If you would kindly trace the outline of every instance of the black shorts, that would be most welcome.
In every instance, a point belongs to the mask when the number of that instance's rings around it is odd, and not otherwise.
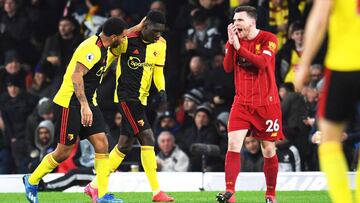
[[[62,144],[69,145],[75,144],[78,136],[82,139],[80,140],[85,139],[91,135],[99,133],[106,132],[106,125],[102,114],[98,106],[94,107],[90,107],[93,114],[93,122],[91,127],[84,127],[81,123],[81,118],[80,107],[72,107],[66,108],[55,104],[56,112],[55,135],[59,135],[58,138],[58,142]]]
[[[327,69],[325,71],[325,80],[320,94],[319,101],[318,116],[325,119],[336,122],[353,121],[357,113],[357,106],[360,99],[360,71],[344,72],[335,71]]]
[[[135,136],[141,132],[147,129],[151,128],[151,127],[146,116],[145,108],[147,108],[138,101],[121,101],[115,105],[117,106],[117,107],[122,116],[121,130],[121,134],[123,135],[130,136]]]

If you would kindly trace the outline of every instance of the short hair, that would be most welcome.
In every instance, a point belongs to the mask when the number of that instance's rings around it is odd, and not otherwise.
[[[255,7],[246,5],[245,6],[241,6],[237,7],[234,11],[236,13],[242,12],[246,12],[248,16],[256,20],[257,20],[257,11]]]
[[[126,29],[127,25],[123,20],[117,17],[112,17],[105,21],[105,22],[103,26],[102,31],[106,36],[117,35],[119,35],[123,33],[124,29]]]
[[[175,141],[175,137],[172,132],[168,131],[162,131],[159,135],[158,134],[157,143],[159,143],[162,136],[163,137],[165,135],[171,136],[169,137],[173,140],[172,141],[176,142]]]
[[[147,13],[146,17],[146,21],[149,21],[153,23],[166,24],[166,20],[165,16],[163,12],[154,10],[151,10]]]
[[[192,17],[192,21],[195,23],[202,23],[206,22],[208,18],[207,15],[204,10],[198,9],[200,10],[196,10],[193,15]]]
[[[303,23],[299,21],[294,21],[296,22],[291,23],[289,27],[289,33],[290,35],[296,31],[300,30],[304,30],[304,25]]]

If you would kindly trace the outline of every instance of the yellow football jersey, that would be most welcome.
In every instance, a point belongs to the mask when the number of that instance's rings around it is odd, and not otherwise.
[[[360,70],[360,62],[359,58],[360,50],[360,4],[360,0],[333,0],[333,3],[329,21],[329,37],[327,54],[325,63],[328,68],[332,70],[339,71],[356,71]]]

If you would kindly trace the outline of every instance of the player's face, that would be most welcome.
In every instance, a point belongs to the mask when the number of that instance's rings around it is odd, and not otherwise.
[[[237,34],[240,39],[245,38],[249,35],[251,28],[255,26],[255,19],[252,18],[248,16],[249,15],[245,12],[238,12],[234,14],[234,19],[233,17],[235,27],[237,28]]]
[[[164,24],[148,22],[146,24],[145,22],[145,27],[142,32],[143,36],[145,41],[152,43],[153,43],[160,39],[160,38],[162,34],[165,30],[165,26]]]
[[[120,45],[125,38],[125,34],[126,30],[122,30],[124,31],[119,35],[115,35],[115,34],[110,36],[110,47],[114,48]]]

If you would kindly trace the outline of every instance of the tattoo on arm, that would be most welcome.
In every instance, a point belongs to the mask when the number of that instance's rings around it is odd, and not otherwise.
[[[77,63],[74,71],[72,75],[72,80],[75,94],[81,105],[86,104],[88,104],[87,98],[86,98],[85,94],[83,77],[88,71],[88,69],[81,64]]]

